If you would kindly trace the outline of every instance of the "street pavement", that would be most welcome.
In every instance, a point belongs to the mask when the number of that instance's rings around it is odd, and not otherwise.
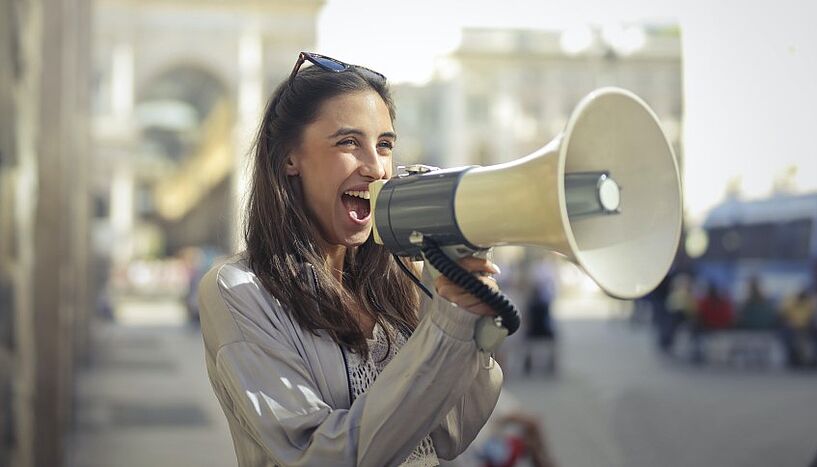
[[[634,326],[622,319],[560,319],[559,366],[555,376],[538,369],[528,377],[508,366],[504,395],[522,410],[541,419],[551,453],[559,466],[733,466],[748,467],[759,466],[807,467],[817,454],[817,374],[813,372],[790,372],[781,368],[736,367],[725,365],[698,367],[663,358],[655,352],[648,326]],[[131,320],[129,325],[106,322],[94,324],[92,363],[79,371],[75,428],[68,438],[66,467],[236,466],[227,425],[207,380],[200,334],[195,326],[169,325],[167,321]]]
[[[514,397],[519,407],[540,419],[544,425],[548,444],[558,466],[723,466],[728,467],[809,466],[817,454],[817,376],[815,372],[791,372],[779,366],[736,366],[724,363],[700,367],[675,359],[667,359],[654,350],[653,339],[648,326],[633,327],[626,321],[576,320],[561,322],[560,366],[557,376],[538,375],[526,378],[509,375],[504,389]]]
[[[157,325],[129,326],[105,322],[95,324],[93,331],[94,350],[91,365],[80,370],[77,387],[75,428],[69,437],[66,455],[66,467],[221,467],[237,465],[226,421],[210,388],[205,369],[201,337],[198,327]]]

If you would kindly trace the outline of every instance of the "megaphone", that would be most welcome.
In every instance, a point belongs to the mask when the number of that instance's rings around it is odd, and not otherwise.
[[[581,100],[571,115],[563,133],[534,153],[510,162],[485,167],[473,166],[441,170],[420,171],[388,180],[381,180],[370,184],[374,240],[398,255],[417,256],[419,251],[418,235],[433,238],[438,245],[462,245],[475,251],[501,245],[523,245],[543,247],[565,257],[580,267],[610,296],[625,299],[637,298],[653,290],[667,273],[677,252],[682,222],[682,194],[676,159],[656,116],[646,103],[630,91],[609,87],[594,91]]]

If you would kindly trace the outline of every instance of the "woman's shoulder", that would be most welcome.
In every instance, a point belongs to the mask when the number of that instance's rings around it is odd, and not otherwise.
[[[260,282],[249,266],[246,257],[240,253],[216,262],[202,278],[199,284],[199,300],[202,306],[213,305],[219,301],[231,302],[236,300],[240,300],[242,296],[258,294]]]
[[[217,285],[223,288],[230,288],[244,283],[256,281],[257,279],[249,266],[245,253],[238,253],[231,256],[223,258],[212,265],[208,271],[202,278],[202,285],[208,284],[212,286]]]
[[[259,279],[249,266],[245,255],[239,254],[218,261],[202,278],[198,290],[198,297],[202,329],[206,340],[219,347],[237,341],[252,341],[261,336],[269,335],[268,327],[273,325],[281,313],[280,303],[265,291]]]

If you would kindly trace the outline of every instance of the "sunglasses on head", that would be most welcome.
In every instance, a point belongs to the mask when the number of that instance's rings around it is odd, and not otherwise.
[[[318,54],[309,52],[300,52],[298,59],[289,78],[290,82],[298,72],[305,61],[308,61],[324,70],[334,72],[345,72],[353,67],[373,74],[379,78],[385,81],[386,77],[382,74],[373,70],[357,65],[352,65],[333,58]]]

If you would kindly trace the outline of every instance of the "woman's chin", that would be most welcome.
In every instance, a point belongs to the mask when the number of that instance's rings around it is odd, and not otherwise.
[[[359,246],[366,242],[372,233],[371,223],[366,226],[358,229],[352,232],[347,231],[344,235],[340,236],[340,244],[341,244],[348,248],[354,248]]]
[[[371,227],[364,232],[359,233],[354,235],[350,237],[348,242],[347,247],[352,247],[352,248],[360,246],[366,242],[371,234]]]
[[[370,222],[367,225],[355,226],[351,229],[347,228],[339,229],[335,231],[334,240],[327,243],[342,246],[349,248],[354,248],[364,244],[372,233],[372,226]]]

